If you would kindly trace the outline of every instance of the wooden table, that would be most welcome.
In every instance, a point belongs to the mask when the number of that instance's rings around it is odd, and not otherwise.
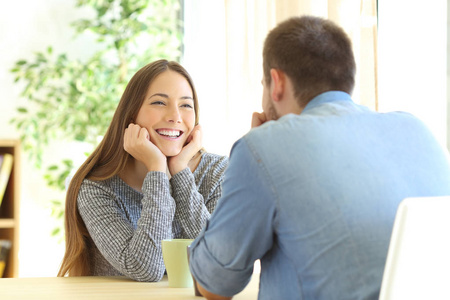
[[[194,296],[194,288],[169,288],[166,275],[161,282],[149,283],[137,282],[124,277],[108,277],[89,276],[85,277],[67,277],[29,278],[10,278],[0,279],[0,300],[19,299],[47,299],[45,300],[56,299],[66,300],[75,299],[79,300],[92,299],[106,299],[111,300],[118,299],[125,300],[150,299],[161,300],[167,299],[180,300],[187,299],[200,300],[205,298]],[[257,300],[259,285],[259,273],[254,273],[251,281],[244,290],[233,298],[237,300]]]

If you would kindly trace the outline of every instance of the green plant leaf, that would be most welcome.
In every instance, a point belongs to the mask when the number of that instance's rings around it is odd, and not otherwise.
[[[61,229],[60,227],[57,227],[53,229],[51,233],[51,236],[56,236],[60,233]]]

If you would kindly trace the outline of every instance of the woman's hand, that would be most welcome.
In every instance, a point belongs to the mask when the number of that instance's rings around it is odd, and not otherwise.
[[[178,155],[168,158],[168,165],[169,171],[172,176],[186,168],[191,159],[199,152],[202,147],[202,130],[200,125],[195,126],[187,140],[186,144]]]
[[[143,163],[147,167],[148,171],[157,171],[166,172],[167,160],[165,156],[150,140],[150,136],[146,128],[143,128],[136,124],[130,123],[124,134],[124,149],[137,160]]]

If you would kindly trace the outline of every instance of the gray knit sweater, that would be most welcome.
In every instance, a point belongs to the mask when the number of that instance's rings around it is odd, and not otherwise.
[[[117,176],[103,181],[93,181],[85,179],[81,185],[77,201],[79,211],[95,245],[91,245],[90,252],[90,260],[92,275],[111,276],[118,276],[123,275],[138,281],[159,281],[164,274],[165,269],[161,251],[161,240],[172,238],[194,238],[198,235],[213,211],[221,194],[221,184],[228,161],[226,157],[208,153],[204,153],[198,167],[193,173],[187,168],[176,174],[169,180],[167,175],[162,172],[149,172],[146,176],[140,193],[129,186]]]

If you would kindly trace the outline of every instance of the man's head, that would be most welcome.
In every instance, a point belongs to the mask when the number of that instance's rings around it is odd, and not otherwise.
[[[305,16],[291,18],[281,23],[269,32],[265,40],[263,54],[264,85],[270,87],[275,73],[287,76],[293,89],[293,94],[300,108],[304,108],[311,99],[324,92],[332,90],[343,91],[351,94],[354,86],[356,68],[350,39],[341,28],[332,22],[318,17]]]

